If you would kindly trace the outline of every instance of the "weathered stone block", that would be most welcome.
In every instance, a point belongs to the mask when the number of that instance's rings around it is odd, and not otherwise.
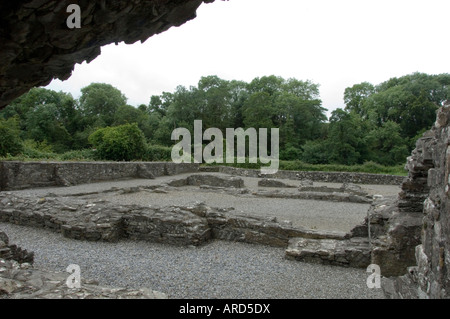
[[[213,175],[208,175],[196,174],[188,177],[187,180],[187,184],[194,186],[206,185],[211,186],[223,187],[244,188],[244,182],[241,178],[233,177],[221,177]]]
[[[264,178],[258,181],[258,186],[261,187],[268,187],[285,188],[295,188],[295,186],[291,185],[289,185],[280,181],[274,179],[270,179]]]
[[[301,261],[342,266],[346,267],[365,268],[370,264],[370,246],[367,239],[351,240],[319,239],[295,238],[289,239],[289,245],[285,252],[286,258]]]

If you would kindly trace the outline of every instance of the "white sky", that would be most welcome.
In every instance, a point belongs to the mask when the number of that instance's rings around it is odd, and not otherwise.
[[[198,17],[177,28],[172,28],[161,34],[149,38],[145,43],[110,45],[102,48],[102,54],[89,64],[84,63],[76,66],[71,78],[63,82],[55,79],[47,88],[71,93],[77,99],[80,95],[80,89],[94,82],[109,83],[123,92],[131,105],[148,104],[151,95],[159,95],[164,91],[173,92],[177,85],[196,86],[201,76],[215,75],[227,80],[243,80],[249,82],[254,78],[272,74],[286,78],[292,77],[320,84],[320,92],[323,105],[330,112],[339,107],[344,107],[343,96],[345,88],[364,81],[378,84],[392,77],[397,77],[416,72],[432,74],[450,73],[450,25],[449,20],[450,0],[237,0],[223,1],[217,0],[213,3],[201,5],[197,12]]]

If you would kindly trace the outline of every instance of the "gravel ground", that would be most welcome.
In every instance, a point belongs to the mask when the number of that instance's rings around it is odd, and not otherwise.
[[[294,227],[301,227],[320,230],[324,230],[348,232],[355,226],[362,223],[370,206],[369,204],[350,203],[326,201],[292,199],[249,197],[234,196],[222,193],[199,191],[197,187],[189,186],[166,194],[143,192],[119,195],[115,194],[108,194],[102,195],[102,198],[120,205],[127,204],[136,204],[146,206],[164,206],[177,205],[181,206],[191,204],[196,201],[203,201],[209,206],[213,207],[226,208],[232,207],[236,210],[229,212],[229,214],[245,214],[254,215],[262,217],[276,217],[279,222],[286,220],[291,221]]]
[[[135,241],[122,241],[118,243],[87,242],[68,239],[58,234],[41,229],[37,229],[9,224],[0,223],[0,229],[8,234],[11,242],[21,247],[35,252],[35,267],[43,270],[62,271],[70,264],[80,264],[82,278],[97,280],[103,286],[136,288],[147,287],[167,294],[169,298],[194,298],[211,299],[215,298],[250,299],[268,298],[272,299],[333,298],[353,299],[372,298],[385,298],[381,290],[367,288],[366,281],[368,274],[364,269],[345,268],[304,263],[284,259],[284,249],[255,245],[217,241],[201,247],[193,248],[179,247]]]
[[[81,266],[82,277],[95,280],[104,286],[136,288],[145,287],[165,293],[171,298],[229,298],[233,299],[254,298],[292,299],[309,298],[385,298],[381,290],[366,288],[367,274],[364,269],[344,268],[291,261],[284,258],[284,249],[223,241],[214,241],[202,247],[190,248],[135,241],[121,241],[117,243],[88,242],[72,240],[52,232],[4,223],[0,223],[0,230],[5,231],[10,238],[10,242],[35,253],[35,267],[43,270],[64,271],[69,264],[77,264]],[[239,212],[268,216],[276,216],[278,220],[291,220],[294,226],[326,230],[348,231],[361,222],[366,215],[369,205],[361,204],[306,200],[292,200],[268,198],[244,198],[221,193],[202,192],[195,188],[185,188],[165,194],[142,192],[120,195],[113,193],[105,193],[98,197],[122,204],[135,204],[159,206],[190,204],[195,201],[205,201],[207,205],[218,207],[234,207]],[[69,187],[36,189],[19,191],[41,196],[51,193],[60,195],[82,193],[101,192],[115,187],[119,188],[156,185],[175,179],[186,178],[189,174],[161,177],[154,180],[132,180],[96,183]],[[398,186],[361,185],[369,194],[396,195],[400,191]],[[243,178],[247,189],[257,189],[257,178]],[[340,184],[314,183],[315,186],[339,187]],[[296,181],[283,181],[297,186]]]
[[[117,193],[107,193],[89,196],[97,199],[101,198],[121,205],[128,204],[148,205],[153,206],[186,205],[191,204],[196,201],[202,201],[211,206],[225,208],[234,207],[237,214],[241,213],[260,216],[277,217],[278,221],[290,220],[294,227],[302,227],[320,230],[326,230],[347,232],[363,221],[369,208],[369,204],[350,203],[309,200],[270,198],[261,198],[234,196],[221,192],[202,191],[197,187],[181,187],[166,194],[154,193],[144,191],[136,193],[117,195]],[[161,184],[171,180],[185,178],[193,174],[183,174],[175,176],[165,176],[150,180],[139,179],[87,184],[68,187],[45,188],[17,191],[42,196],[51,193],[59,195],[100,192],[114,188],[144,187]],[[399,186],[383,185],[359,185],[371,195],[378,194],[389,196],[398,194],[400,190]],[[258,178],[241,177],[244,181],[245,187],[251,191],[260,190],[268,190],[271,188],[257,188]],[[333,183],[323,183],[315,182],[315,186],[339,187],[343,184]],[[298,186],[299,182],[291,180],[282,180],[287,184]],[[282,190],[289,192],[299,192],[296,188]],[[221,176],[228,175],[217,173],[201,173],[205,174],[213,174]]]

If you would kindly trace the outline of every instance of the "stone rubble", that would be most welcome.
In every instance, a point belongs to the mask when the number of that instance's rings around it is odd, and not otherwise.
[[[286,250],[286,258],[296,260],[307,262],[340,266],[345,267],[366,268],[371,262],[370,246],[367,238],[364,238],[353,238],[344,240],[322,239],[293,238],[289,242],[288,248]]]
[[[34,259],[34,253],[21,248],[13,244],[9,245],[9,238],[4,232],[0,231],[0,259],[16,260],[21,263],[33,263]]]
[[[0,299],[167,299],[165,294],[145,288],[135,290],[131,289],[106,287],[99,286],[97,282],[85,279],[81,277],[79,289],[67,284],[68,279],[71,274],[67,272],[56,272],[44,271],[37,269],[32,266],[34,253],[28,253],[24,250],[14,245],[8,245],[9,242],[8,237],[4,232],[0,232]],[[5,247],[11,249],[11,253],[5,253]]]

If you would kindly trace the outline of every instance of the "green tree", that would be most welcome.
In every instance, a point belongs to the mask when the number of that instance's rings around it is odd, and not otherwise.
[[[368,144],[370,152],[370,158],[379,163],[387,166],[401,164],[405,162],[405,160],[409,153],[405,140],[400,136],[401,129],[399,125],[392,121],[388,121],[381,126],[375,128],[367,134],[366,140]]]
[[[392,121],[400,125],[401,129],[401,136],[406,139],[413,138],[420,131],[424,129],[430,129],[435,120],[435,112],[450,96],[449,92],[450,74],[433,75],[429,75],[421,73],[415,73],[398,78],[392,78],[376,86],[376,92],[364,99],[361,107],[363,115],[366,115],[370,122],[380,127],[388,121]]]
[[[52,103],[48,104],[42,104],[37,106],[28,112],[25,124],[26,129],[25,134],[25,138],[32,139],[38,142],[43,142],[45,141],[51,144],[54,151],[61,153],[70,150],[72,144],[72,140],[71,136],[59,118],[58,113],[58,108],[55,104]]]
[[[18,117],[12,117],[6,120],[0,117],[0,156],[15,155],[19,154],[22,150],[22,141],[19,136],[20,136],[20,132],[19,121]]]
[[[275,76],[274,74],[269,76],[258,77],[254,79],[247,85],[247,89],[249,94],[260,93],[266,93],[270,96],[274,96],[279,93],[284,89],[282,87],[285,81],[282,77]]]
[[[3,117],[8,118],[16,116],[18,117],[20,127],[24,136],[26,130],[31,128],[27,124],[30,112],[34,112],[38,108],[44,109],[47,106],[52,109],[52,114],[56,122],[58,122],[60,126],[65,127],[70,134],[75,133],[79,128],[79,121],[80,119],[76,101],[71,95],[63,92],[58,92],[42,88],[33,88],[27,93],[16,99],[7,106],[1,113]]]
[[[314,164],[329,164],[333,160],[333,156],[332,152],[331,143],[328,139],[321,139],[319,140],[311,141],[307,141],[302,147],[303,150],[302,155],[302,160],[307,163]]]
[[[346,105],[345,110],[354,112],[360,115],[364,118],[368,115],[364,111],[363,104],[366,99],[376,92],[375,86],[368,82],[364,82],[359,84],[356,84],[349,88],[346,88],[344,94],[344,101]]]
[[[339,164],[352,165],[362,163],[365,159],[368,152],[366,143],[363,137],[365,136],[366,132],[365,126],[360,116],[353,112],[347,112],[341,109],[336,109],[332,114],[330,118],[329,133],[328,139],[331,153],[331,161]]]
[[[246,100],[248,99],[249,93],[247,89],[247,83],[243,81],[233,80],[229,84],[230,103],[233,116],[233,120],[232,127],[235,128],[244,127],[242,111],[243,106]]]
[[[130,105],[120,105],[114,114],[114,120],[113,125],[115,126],[122,125],[128,123],[138,123],[142,111]]]
[[[120,107],[126,105],[127,98],[121,93],[121,91],[109,84],[99,83],[93,83],[81,89],[81,96],[79,99],[79,106],[85,121],[86,126],[100,127],[111,126],[115,119],[115,114]]]
[[[160,96],[155,95],[151,96],[151,97],[148,108],[148,112],[151,113],[158,113],[162,116],[166,116],[168,108],[173,101],[174,97],[172,93],[167,92],[163,92]]]
[[[243,122],[245,127],[247,128],[251,127],[256,129],[263,128],[270,128],[275,127],[273,121],[276,116],[277,111],[273,106],[272,99],[270,95],[264,91],[256,92],[250,95],[250,97],[246,101],[243,106]]]
[[[118,126],[101,128],[97,130],[89,136],[89,142],[96,148],[99,158],[107,160],[122,161],[129,161],[142,159],[146,151],[146,146],[145,137],[142,131],[138,128],[137,124],[126,124]]]
[[[207,76],[200,79],[197,89],[193,92],[198,95],[198,100],[200,103],[200,118],[203,122],[203,126],[206,128],[213,127],[223,130],[232,126],[234,119],[232,99],[229,82],[216,76]]]
[[[312,81],[304,81],[293,78],[289,78],[289,79],[283,82],[282,87],[283,91],[294,95],[299,98],[303,100],[315,100],[319,98],[319,85],[311,82]]]

